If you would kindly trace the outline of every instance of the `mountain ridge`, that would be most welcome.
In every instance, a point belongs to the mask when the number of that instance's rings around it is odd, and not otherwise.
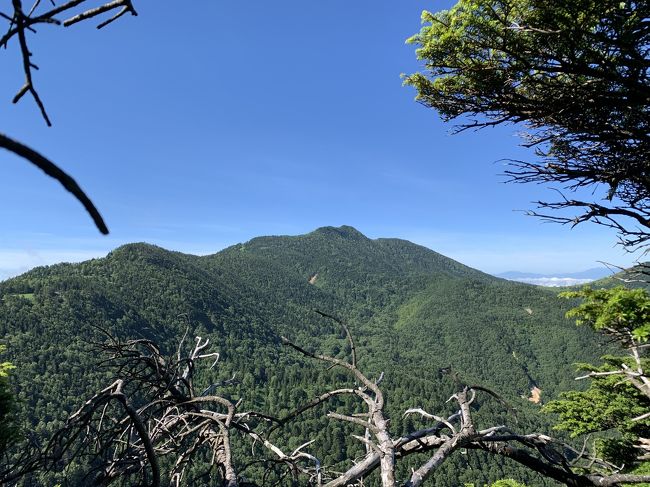
[[[194,256],[143,243],[122,245],[101,259],[38,268],[0,284],[0,332],[17,367],[18,395],[27,403],[24,410],[38,433],[43,435],[82,399],[102,384],[106,372],[91,365],[97,360],[89,343],[100,339],[99,327],[122,339],[143,337],[157,341],[164,350],[174,354],[183,333],[210,338],[221,354],[220,369],[212,381],[237,375],[243,379],[228,393],[249,407],[274,413],[331,387],[341,376],[283,350],[280,335],[331,355],[345,358],[347,347],[336,324],[315,314],[316,309],[344,318],[355,337],[360,366],[371,375],[386,372],[385,387],[393,407],[412,405],[418,396],[424,407],[439,408],[453,391],[451,381],[437,372],[450,367],[466,380],[498,390],[526,410],[532,385],[539,386],[543,400],[573,386],[573,361],[591,362],[603,350],[594,350],[595,337],[587,328],[577,328],[562,316],[569,305],[546,290],[489,276],[417,244],[397,239],[370,239],[351,227],[323,227],[305,235],[258,237],[207,256]],[[336,463],[347,456],[327,449],[327,438],[321,436],[324,457]],[[407,424],[394,408],[391,415],[398,431]],[[69,379],[73,370],[84,380]],[[296,388],[308,392],[304,398]]]

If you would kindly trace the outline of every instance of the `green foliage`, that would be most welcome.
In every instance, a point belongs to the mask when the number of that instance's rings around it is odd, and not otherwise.
[[[484,107],[486,112],[495,118],[512,113],[513,121],[518,121],[514,115],[519,103],[530,102],[532,113],[519,115],[519,121],[530,117],[543,117],[560,102],[569,99],[571,88],[595,91],[604,87],[579,87],[590,75],[589,69],[571,73],[589,61],[597,63],[606,55],[595,40],[606,42],[607,29],[630,29],[641,20],[634,6],[614,0],[584,0],[546,3],[532,0],[461,0],[450,9],[434,13],[426,11],[422,13],[423,30],[406,41],[417,46],[417,58],[425,61],[428,73],[417,73],[405,78],[406,84],[416,87],[420,101],[432,104],[447,120],[472,111],[476,107]],[[550,123],[561,124],[565,114],[559,114]],[[567,109],[576,109],[576,101],[572,100]],[[610,57],[609,61],[615,68],[617,59]],[[628,14],[627,25],[621,18]],[[600,30],[603,39],[594,34]],[[563,63],[573,64],[565,69]],[[545,102],[550,104],[545,108],[541,105]],[[578,102],[584,105],[586,100],[582,99]]]
[[[650,474],[650,461],[645,461],[635,468],[631,473],[642,475],[646,475]],[[644,483],[640,484],[620,484],[626,487],[632,487],[633,485],[636,487],[650,487],[650,483]]]
[[[485,487],[526,487],[526,485],[516,481],[512,479],[502,479],[488,485],[486,483]],[[466,483],[463,487],[476,487],[476,485],[472,483]]]
[[[645,289],[629,289],[622,287],[595,290],[585,286],[582,290],[560,293],[560,297],[571,298],[582,298],[581,304],[567,313],[567,317],[576,318],[577,325],[586,324],[597,330],[609,333],[613,331],[622,332],[629,330],[633,337],[640,341],[647,341],[650,336],[650,297]]]
[[[632,418],[642,415],[648,411],[648,402],[638,390],[626,383],[621,383],[621,376],[608,376],[591,381],[589,389],[585,391],[575,391],[562,394],[563,399],[551,402],[545,405],[544,410],[559,414],[561,420],[556,428],[568,431],[574,436],[608,430],[617,429],[623,433],[632,433],[641,434],[649,428],[650,422],[646,421],[630,422]]]
[[[608,432],[607,436],[598,439],[596,443],[601,455],[619,464],[636,465],[641,451],[634,446],[640,438],[647,438],[650,434],[650,418],[641,419],[650,409],[650,398],[643,385],[638,379],[639,375],[630,375],[625,373],[628,369],[642,376],[650,365],[650,361],[645,357],[644,348],[639,348],[637,344],[647,341],[648,336],[650,299],[644,289],[627,289],[620,287],[596,290],[586,287],[581,290],[562,293],[563,298],[581,298],[582,302],[566,314],[575,319],[577,324],[585,324],[617,340],[631,354],[623,356],[607,355],[602,357],[603,365],[578,364],[580,369],[587,372],[590,380],[589,388],[584,391],[573,391],[562,394],[562,398],[545,405],[544,411],[559,414],[559,421],[555,428],[567,431],[574,437],[591,433]]]
[[[650,184],[645,176],[650,140],[647,129],[650,89],[647,74],[649,32],[646,23],[650,10],[648,2],[609,0],[581,0],[554,2],[535,0],[461,0],[449,10],[422,13],[423,28],[407,41],[417,46],[417,57],[424,62],[423,71],[405,77],[405,84],[417,89],[417,101],[438,111],[445,120],[460,119],[460,129],[519,123],[525,125],[524,146],[536,148],[533,161],[513,161],[506,173],[518,182],[556,183],[568,191],[593,185],[595,201],[563,199],[539,205],[547,209],[585,210],[576,216],[559,213],[551,219],[573,224],[591,221],[616,228],[624,244],[632,248],[647,245],[650,238],[648,199]]]
[[[142,243],[119,247],[103,259],[40,268],[0,284],[0,328],[17,367],[14,382],[23,415],[37,435],[44,438],[93,393],[112,381],[115,371],[97,365],[104,357],[97,357],[90,343],[105,339],[96,327],[101,327],[122,338],[153,337],[167,354],[175,353],[179,339],[190,325],[189,335],[207,337],[221,356],[218,366],[195,379],[207,385],[237,376],[239,383],[219,391],[234,402],[242,400],[241,408],[281,415],[332,388],[352,383],[347,375],[305,359],[282,347],[278,336],[285,335],[308,348],[339,357],[349,356],[349,348],[339,327],[313,313],[314,308],[345,318],[355,337],[360,366],[371,378],[385,372],[383,384],[393,433],[402,434],[424,425],[418,418],[401,416],[406,407],[421,407],[434,414],[452,414],[452,405],[444,403],[462,382],[481,384],[498,391],[519,409],[517,429],[548,430],[551,422],[538,416],[539,407],[526,400],[534,384],[541,388],[544,400],[572,387],[572,361],[595,361],[593,331],[572,326],[562,317],[566,309],[552,291],[491,277],[410,242],[393,239],[370,240],[351,227],[327,227],[299,237],[261,237],[208,256],[185,255]],[[335,399],[275,433],[273,439],[288,450],[314,438],[311,450],[326,464],[342,469],[363,452],[363,446],[350,434],[364,434],[353,426],[324,419],[325,412],[355,413],[359,407],[351,398]],[[510,476],[534,485],[545,485],[544,479],[522,468],[473,451],[450,458],[436,474],[436,485],[484,484]],[[508,425],[515,421],[497,402],[481,401],[478,419]],[[33,481],[33,485],[77,485],[71,477],[83,478],[83,466],[71,466],[65,472]],[[234,459],[250,458],[250,445],[244,438],[233,437]],[[249,478],[261,479],[262,466],[253,464],[242,473]],[[420,459],[408,458],[397,474],[404,476]]]
[[[14,397],[9,382],[9,377],[11,370],[15,368],[10,362],[0,362],[0,457],[9,445],[16,440],[17,432],[17,427],[15,417],[16,410]],[[0,345],[0,353],[4,352],[6,348],[4,345]]]
[[[516,481],[517,480],[509,479],[504,479],[496,482],[490,485],[489,487],[526,487],[526,485]]]

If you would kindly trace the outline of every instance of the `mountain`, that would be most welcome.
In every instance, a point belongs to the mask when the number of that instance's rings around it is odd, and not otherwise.
[[[537,415],[539,406],[528,400],[532,390],[541,391],[541,402],[573,387],[574,362],[593,362],[602,352],[593,333],[563,318],[571,303],[559,299],[550,290],[497,278],[477,271],[421,246],[399,239],[370,239],[351,227],[322,227],[306,235],[259,237],[209,256],[193,256],[142,243],[121,246],[102,259],[38,268],[0,284],[0,335],[16,368],[15,383],[23,414],[35,433],[44,437],[85,399],[107,382],[114,372],[102,365],[91,344],[105,339],[102,329],[120,338],[146,337],[158,342],[167,353],[174,353],[184,332],[208,338],[221,355],[218,370],[210,372],[212,382],[236,375],[241,381],[226,392],[234,400],[242,399],[242,408],[278,414],[349,381],[344,374],[304,359],[280,346],[280,335],[327,354],[343,357],[350,353],[337,324],[316,314],[314,310],[335,314],[347,322],[355,338],[360,366],[371,378],[385,372],[384,383],[393,430],[406,432],[410,423],[401,416],[405,408],[418,406],[444,415],[451,408],[445,402],[460,380],[493,388],[519,408],[519,424],[548,429],[549,419]],[[315,449],[329,465],[352,458],[361,446],[350,437],[351,427],[312,416],[291,426],[286,439],[289,448],[316,437]],[[532,485],[545,485],[543,480],[510,464],[485,460],[478,452],[448,462],[435,480],[441,485],[458,485],[467,482],[481,483],[515,474]],[[502,406],[487,401],[480,406],[486,417],[503,415]],[[451,376],[439,372],[452,369]],[[242,453],[251,447],[240,445]]]

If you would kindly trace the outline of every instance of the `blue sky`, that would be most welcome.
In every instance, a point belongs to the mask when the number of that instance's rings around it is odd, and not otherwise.
[[[412,240],[488,273],[512,270],[551,273],[572,272],[596,266],[599,259],[625,266],[635,259],[615,246],[615,235],[600,226],[585,226],[571,230],[522,215],[533,200],[552,196],[543,186],[503,185],[501,158],[525,157],[512,126],[451,136],[451,126],[440,121],[436,113],[415,103],[413,90],[401,86],[400,74],[418,70],[413,48],[403,41],[420,28],[420,11],[448,7],[452,2],[336,0],[325,2],[196,0],[188,3],[135,1],[139,17],[126,17],[99,32],[89,23],[66,29],[44,26],[30,39],[36,65],[35,81],[55,126],[46,128],[30,98],[12,106],[10,99],[23,82],[16,48],[0,52],[2,131],[40,150],[74,176],[95,202],[112,230],[108,237],[100,236],[78,202],[48,178],[10,153],[0,153],[3,174],[0,180],[0,279],[33,266],[95,257],[125,242],[146,241],[176,250],[205,254],[259,235],[305,233],[323,225],[352,225],[370,237],[398,237]]]

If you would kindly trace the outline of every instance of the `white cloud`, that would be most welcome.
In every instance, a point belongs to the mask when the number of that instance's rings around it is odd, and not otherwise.
[[[512,280],[540,286],[551,287],[556,287],[573,286],[578,285],[585,284],[592,281],[592,279],[580,279],[565,277],[543,277],[539,278],[522,278],[512,279]]]

